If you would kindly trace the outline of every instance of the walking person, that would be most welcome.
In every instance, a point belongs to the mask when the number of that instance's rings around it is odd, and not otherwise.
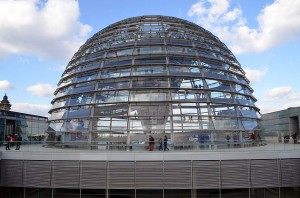
[[[161,137],[159,140],[159,150],[163,150],[163,141]]]
[[[22,137],[19,133],[19,135],[17,135],[16,141],[17,141],[16,145],[16,149],[14,150],[20,150],[20,146],[22,141]]]
[[[166,135],[164,137],[164,151],[166,150],[170,150],[169,149],[167,146],[168,139]]]
[[[10,150],[10,135],[7,135],[5,139],[5,142],[6,150]]]

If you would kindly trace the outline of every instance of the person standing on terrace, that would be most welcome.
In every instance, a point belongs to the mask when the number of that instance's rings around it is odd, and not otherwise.
[[[5,142],[6,150],[10,150],[10,135],[7,135],[5,138]]]
[[[166,135],[164,137],[164,151],[166,150],[170,150],[169,149],[167,146],[168,139]]]
[[[16,138],[16,142],[17,140],[16,145],[16,149],[14,150],[20,150],[20,146],[22,141],[22,137],[19,133]]]
[[[154,145],[154,139],[150,134],[149,136],[149,151],[153,151]]]

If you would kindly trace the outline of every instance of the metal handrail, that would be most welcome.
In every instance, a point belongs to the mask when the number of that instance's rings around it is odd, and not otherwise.
[[[55,142],[31,141],[21,141],[23,142],[14,141],[13,143],[9,142],[11,150],[15,150],[17,143],[21,143],[20,146],[20,151],[36,151],[53,152],[76,151],[87,151],[87,150],[103,152],[118,151],[118,152],[127,151],[149,151],[149,141],[135,142],[107,142],[97,142],[77,141],[60,142],[54,141]],[[265,150],[263,151],[272,150],[300,150],[300,144],[286,143],[280,143],[272,141],[260,141],[254,142],[250,141],[242,142],[232,142],[217,141],[213,142],[174,142],[167,144],[169,151],[193,151],[197,152],[206,151],[216,151],[220,152],[237,151],[258,151]],[[6,151],[6,141],[0,141],[0,151]],[[153,151],[159,151],[160,142],[155,142]]]

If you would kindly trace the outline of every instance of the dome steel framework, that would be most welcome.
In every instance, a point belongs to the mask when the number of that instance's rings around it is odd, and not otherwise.
[[[129,18],[108,26],[91,37],[75,54],[67,66],[58,84],[52,104],[49,121],[49,137],[54,135],[64,142],[69,141],[123,141],[128,143],[142,139],[149,134],[156,136],[166,135],[175,142],[184,142],[206,134],[209,139],[215,141],[224,141],[227,134],[236,135],[240,141],[249,132],[257,129],[259,118],[259,110],[255,105],[256,100],[243,70],[233,54],[219,39],[208,31],[193,23],[178,18],[154,15]]]

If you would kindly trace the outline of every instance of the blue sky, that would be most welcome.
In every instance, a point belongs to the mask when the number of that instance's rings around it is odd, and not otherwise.
[[[254,95],[258,100],[256,104],[261,110],[261,114],[292,107],[300,106],[300,88],[299,84],[300,64],[300,0],[294,0],[161,0],[72,0],[0,0],[0,100],[6,93],[12,106],[12,110],[27,113],[48,116],[47,112],[51,107],[51,101],[54,96],[53,93],[64,69],[73,55],[86,40],[96,33],[110,24],[129,17],[152,14],[178,17],[195,23],[207,29],[220,38],[233,52],[244,69],[254,91]]]

